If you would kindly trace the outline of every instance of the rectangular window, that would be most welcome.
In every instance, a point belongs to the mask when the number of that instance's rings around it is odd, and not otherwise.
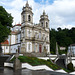
[[[31,32],[32,31],[28,30],[28,37],[31,37]]]
[[[39,39],[41,39],[41,33],[39,33]]]
[[[28,49],[30,50],[30,42],[28,45]]]
[[[16,43],[18,43],[18,34],[16,37]]]
[[[8,49],[8,46],[6,46],[6,49]]]
[[[45,38],[45,34],[43,34],[43,41]]]

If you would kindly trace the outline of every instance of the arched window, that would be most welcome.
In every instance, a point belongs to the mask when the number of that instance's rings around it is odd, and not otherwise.
[[[48,23],[46,21],[46,27],[48,27]]]
[[[31,16],[29,14],[28,16],[28,20],[30,23],[31,19]]]

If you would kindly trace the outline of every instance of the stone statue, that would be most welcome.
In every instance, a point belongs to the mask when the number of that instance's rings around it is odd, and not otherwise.
[[[47,50],[45,46],[44,47],[44,52],[47,57]]]

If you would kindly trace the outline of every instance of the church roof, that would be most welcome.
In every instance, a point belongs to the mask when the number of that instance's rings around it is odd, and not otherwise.
[[[0,44],[10,45],[9,44],[8,40],[5,41]]]
[[[21,24],[16,24],[17,26],[21,26]]]
[[[17,34],[17,32],[13,31],[11,31],[11,34]]]
[[[15,24],[13,27],[17,26],[21,26],[21,24]]]

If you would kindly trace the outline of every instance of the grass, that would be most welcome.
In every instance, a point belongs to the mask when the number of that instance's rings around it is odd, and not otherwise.
[[[53,64],[49,59],[48,61],[41,59],[36,58],[38,57],[33,57],[23,56],[19,56],[18,59],[23,63],[28,63],[33,66],[42,65],[46,65],[54,70],[62,69],[66,71],[67,72],[71,72],[66,69],[64,69],[60,67],[55,64]],[[15,57],[14,58],[10,61],[14,61]]]

